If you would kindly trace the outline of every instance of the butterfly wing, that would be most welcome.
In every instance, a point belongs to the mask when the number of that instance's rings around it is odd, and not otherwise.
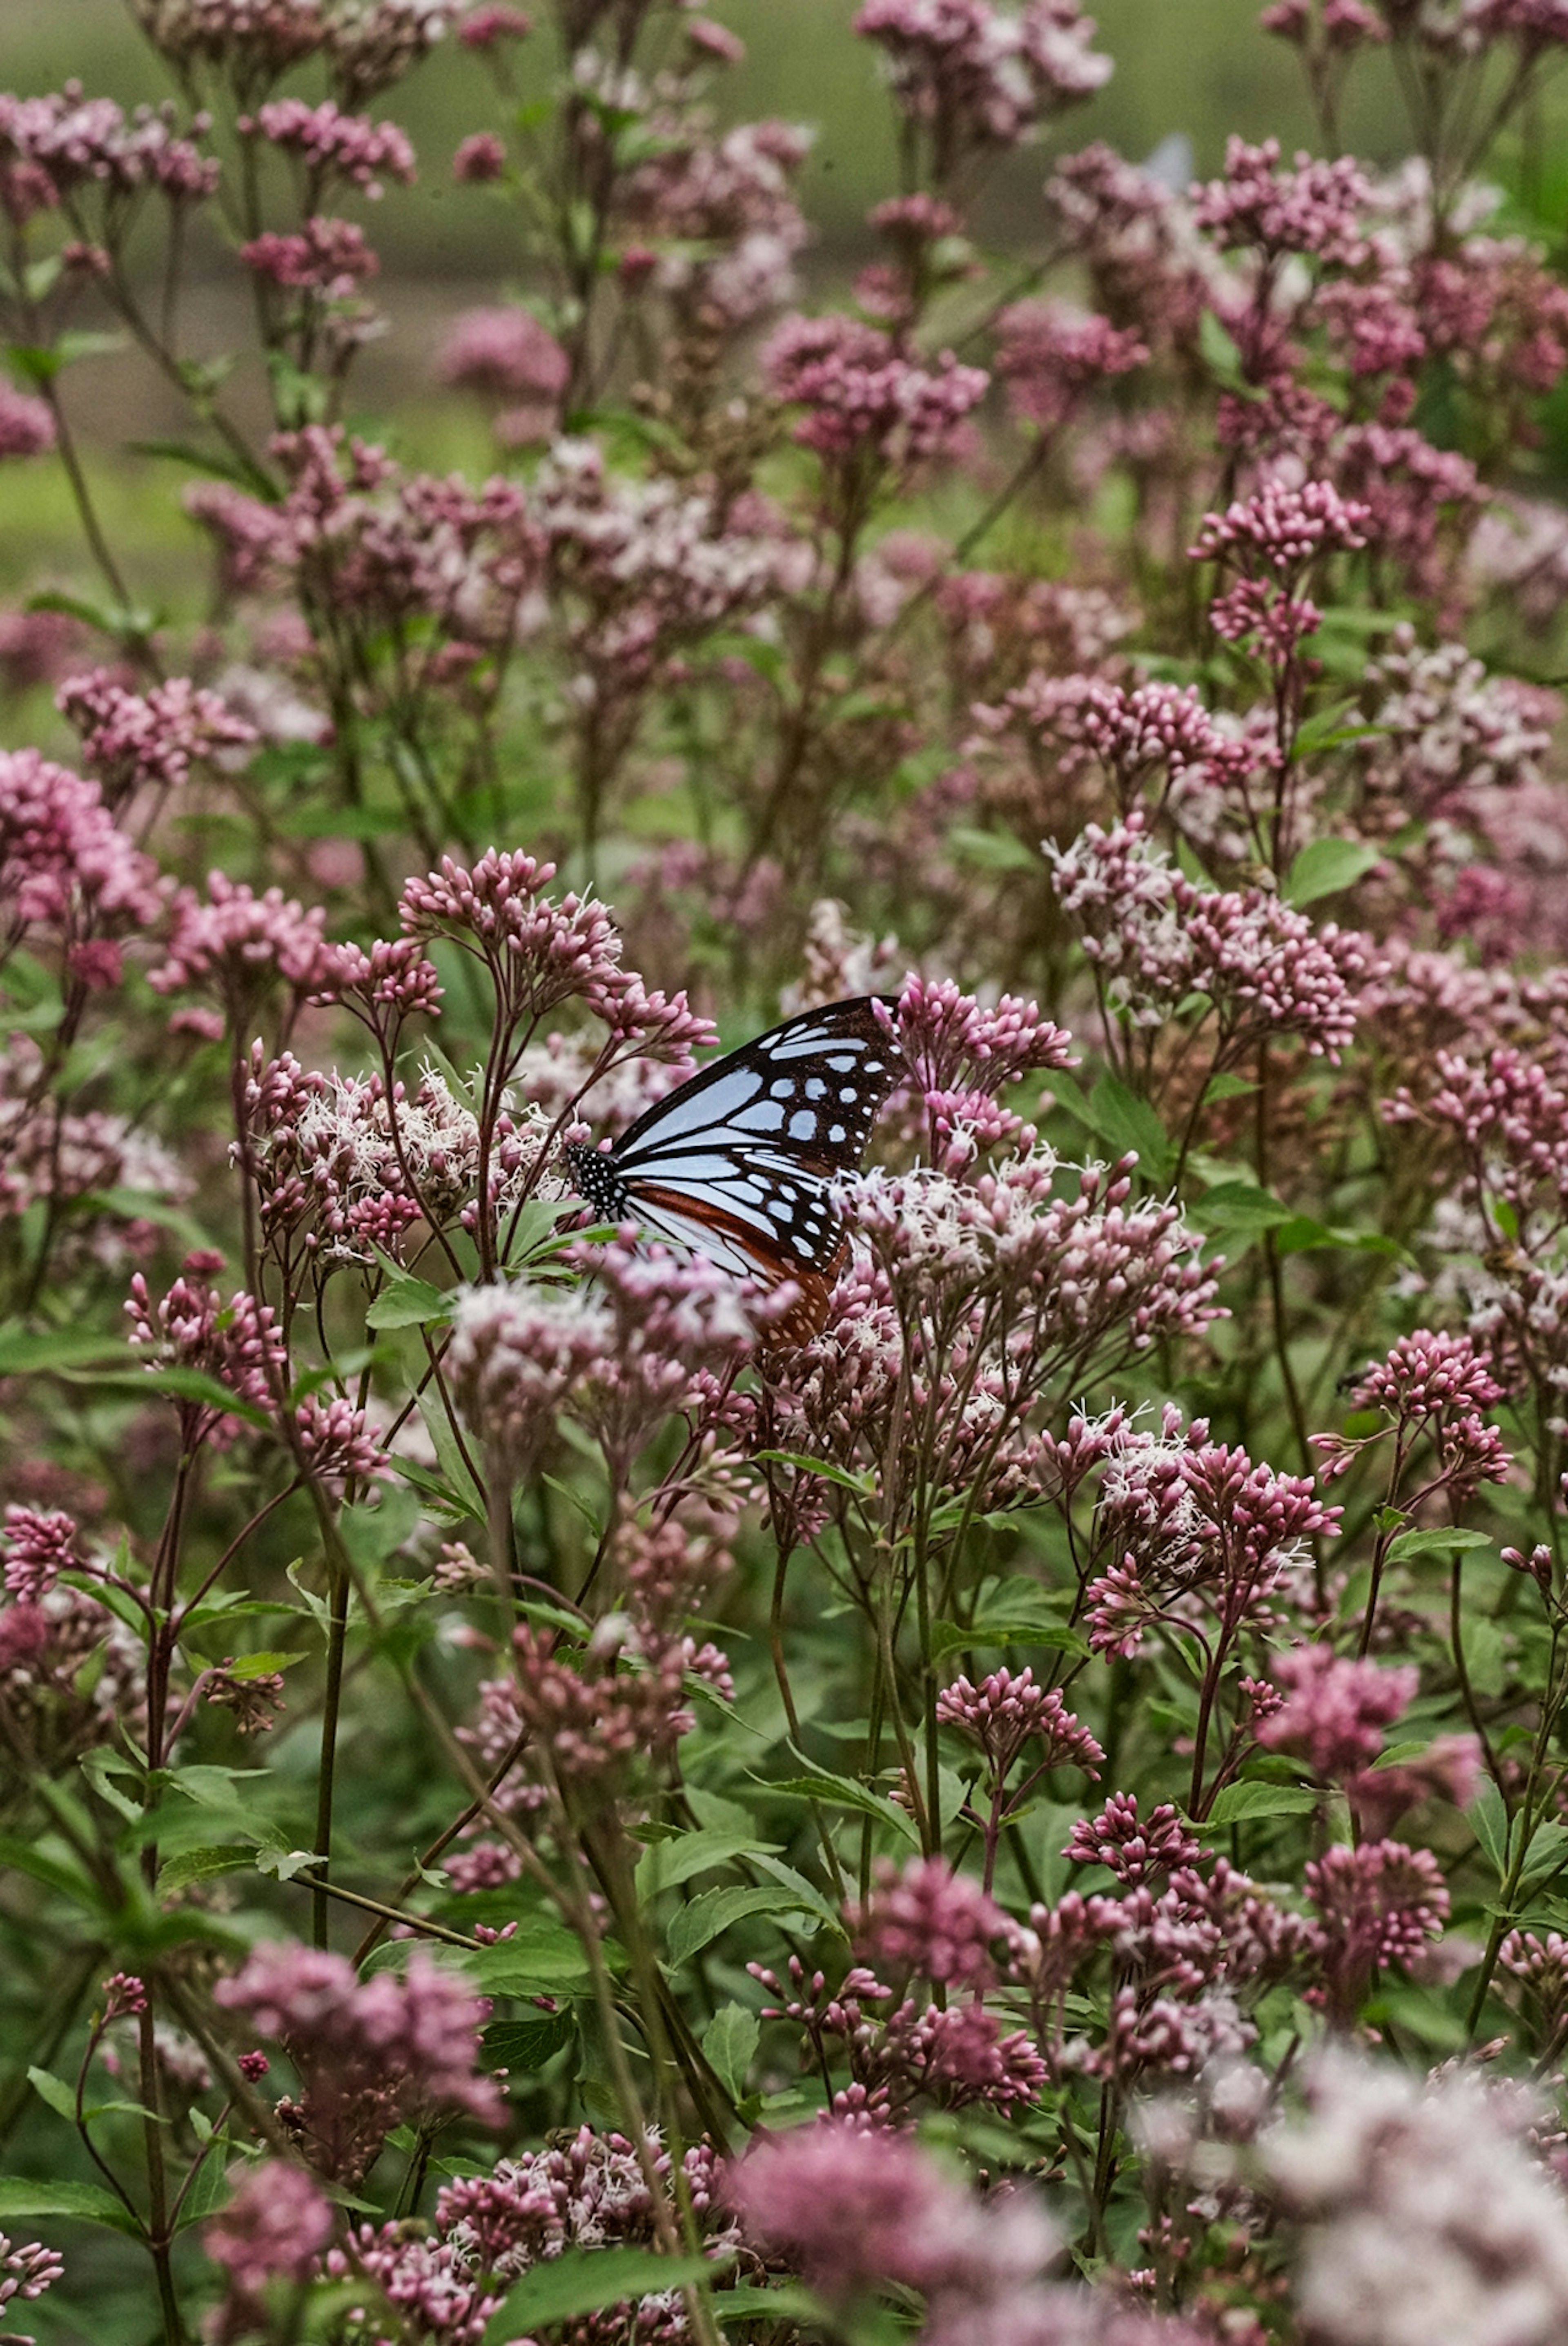
[[[652,1230],[736,1273],[774,1283],[791,1278],[825,1303],[828,1282],[842,1253],[843,1235],[827,1195],[832,1179],[858,1168],[878,1112],[899,1075],[898,1055],[878,1017],[876,997],[861,997],[799,1015],[711,1065],[645,1113],[607,1153],[574,1152],[573,1169],[582,1191],[603,1213],[632,1213]]]

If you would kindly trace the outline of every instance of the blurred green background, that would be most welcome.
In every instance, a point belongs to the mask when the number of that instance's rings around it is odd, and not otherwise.
[[[373,291],[388,332],[363,352],[355,373],[355,418],[423,464],[486,470],[494,450],[475,405],[437,395],[433,363],[453,311],[526,285],[510,213],[492,189],[454,187],[449,161],[462,138],[497,120],[495,93],[480,62],[449,40],[375,110],[402,120],[420,155],[420,185],[359,210],[383,264]],[[1199,173],[1218,168],[1227,134],[1316,143],[1294,54],[1257,28],[1258,0],[1099,0],[1100,45],[1115,58],[1115,76],[1095,100],[1065,115],[1046,144],[1004,158],[972,222],[981,242],[1023,257],[1040,249],[1045,225],[1041,191],[1054,156],[1102,138],[1137,160],[1175,137],[1186,140]],[[807,300],[833,297],[871,247],[864,213],[893,186],[891,118],[872,51],[851,33],[858,0],[710,0],[710,10],[747,41],[746,65],[718,79],[715,100],[728,119],[772,114],[815,125],[818,138],[801,190],[814,240],[802,261]],[[134,547],[140,586],[167,609],[200,592],[191,562],[198,546],[168,465],[127,453],[128,444],[183,434],[187,423],[176,399],[130,352],[72,368],[66,395],[112,536]],[[169,82],[123,0],[0,0],[0,90],[38,94],[71,79],[128,106],[169,95]],[[85,581],[83,547],[57,465],[7,467],[0,489],[0,597],[42,585],[72,589]],[[195,288],[184,348],[194,356],[245,350],[250,341],[244,285],[209,219],[189,252]],[[1393,161],[1407,148],[1406,125],[1381,57],[1359,67],[1346,143],[1375,161]],[[516,53],[525,94],[543,95],[557,67],[546,0],[533,0],[543,28]],[[244,366],[225,394],[241,420],[261,428],[266,403],[258,371]],[[112,326],[107,314],[76,323]]]
[[[1173,132],[1189,138],[1200,170],[1217,165],[1227,132],[1278,136],[1287,146],[1312,136],[1292,55],[1257,28],[1257,0],[1104,0],[1095,14],[1117,70],[1105,93],[1059,125],[1058,144],[1069,149],[1097,137],[1140,158]],[[820,255],[853,248],[866,207],[887,189],[891,142],[871,51],[850,33],[856,0],[714,0],[710,11],[747,40],[748,62],[722,82],[723,111],[738,118],[768,113],[815,123],[820,133],[804,194],[820,232]],[[489,106],[489,85],[479,65],[449,42],[381,108],[404,121],[422,155],[423,186],[416,199],[392,193],[376,215],[376,239],[389,270],[434,276],[493,277],[505,259],[497,250],[497,213],[478,193],[452,189],[446,169],[453,148]],[[123,0],[0,0],[0,88],[36,93],[76,75],[90,91],[128,102],[165,94],[158,64],[145,46]],[[1044,171],[1038,149],[1011,158],[988,198],[986,229],[1002,241],[1028,235]],[[1401,144],[1402,120],[1376,66],[1364,76],[1360,110],[1348,126],[1351,144],[1370,155],[1393,155]],[[521,51],[524,79],[545,88],[553,44],[543,31]]]

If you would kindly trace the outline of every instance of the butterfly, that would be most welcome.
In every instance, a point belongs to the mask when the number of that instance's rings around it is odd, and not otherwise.
[[[820,1330],[847,1240],[828,1193],[834,1178],[857,1171],[878,1113],[903,1069],[896,1046],[878,1017],[878,998],[866,995],[801,1013],[705,1067],[641,1116],[607,1151],[573,1143],[562,1152],[576,1190],[606,1221],[632,1220],[738,1275],[776,1286],[789,1279],[802,1291],[775,1339],[801,1343]]]

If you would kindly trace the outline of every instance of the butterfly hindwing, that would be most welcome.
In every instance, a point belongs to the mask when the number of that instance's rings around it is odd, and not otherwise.
[[[608,1153],[575,1148],[568,1154],[580,1190],[606,1218],[630,1217],[735,1273],[776,1283],[788,1277],[814,1290],[833,1274],[842,1251],[843,1235],[827,1195],[832,1179],[858,1168],[878,1112],[899,1075],[898,1054],[877,1015],[876,999],[866,996],[799,1015],[712,1064],[642,1115]]]

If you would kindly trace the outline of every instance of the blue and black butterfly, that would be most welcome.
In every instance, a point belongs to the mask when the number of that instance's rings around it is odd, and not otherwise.
[[[865,996],[806,1011],[708,1066],[638,1118],[607,1151],[573,1144],[564,1153],[575,1187],[606,1221],[632,1220],[732,1272],[773,1286],[791,1280],[802,1293],[783,1333],[799,1341],[820,1327],[847,1240],[828,1194],[834,1180],[858,1170],[879,1110],[904,1070],[897,1046],[878,1015],[878,997]]]

